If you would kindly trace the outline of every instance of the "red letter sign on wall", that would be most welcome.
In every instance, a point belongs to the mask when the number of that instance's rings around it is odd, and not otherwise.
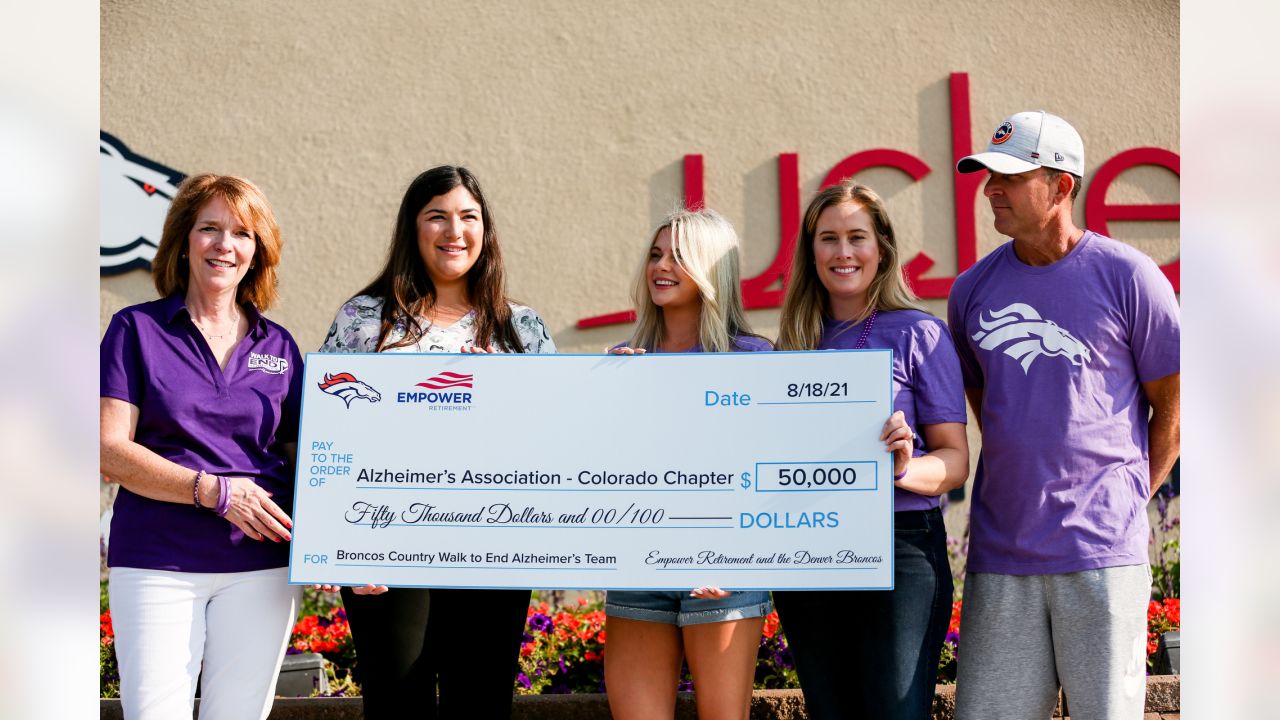
[[[1085,207],[1086,227],[1109,237],[1108,222],[1114,220],[1128,221],[1143,220],[1176,221],[1180,220],[1180,204],[1107,205],[1106,194],[1112,182],[1122,173],[1136,166],[1147,165],[1161,166],[1180,176],[1180,159],[1178,155],[1167,150],[1150,147],[1129,149],[1107,160],[1094,174],[1087,193]],[[1175,292],[1180,292],[1180,259],[1160,267],[1171,283]]]
[[[921,277],[936,263],[926,252],[920,252],[903,266],[907,280],[920,298],[947,298],[956,276],[977,262],[977,244],[975,202],[979,188],[987,175],[986,170],[962,175],[953,169],[960,159],[972,154],[972,136],[969,94],[969,79],[967,73],[952,73],[949,78],[949,90],[952,156],[950,174],[953,184],[956,255],[956,273],[952,276],[932,278]]]
[[[905,263],[904,272],[917,295],[923,298],[947,298],[956,276],[978,262],[975,201],[987,172],[961,174],[954,171],[955,162],[973,153],[968,74],[952,73],[949,78],[951,160],[954,204],[956,267],[954,275],[928,278],[922,276],[935,266],[935,260],[922,251]],[[749,309],[778,307],[782,304],[795,242],[802,222],[798,154],[784,152],[778,156],[779,243],[776,255],[764,272],[742,281],[744,305]],[[1108,187],[1122,173],[1138,165],[1157,165],[1179,174],[1179,156],[1167,150],[1147,147],[1127,150],[1106,161],[1095,173],[1086,196],[1085,217],[1088,228],[1107,235],[1109,220],[1179,220],[1179,204],[1109,205],[1104,201]],[[902,151],[882,148],[853,153],[836,164],[827,174],[820,187],[826,188],[871,167],[893,167],[920,181],[931,172],[925,161]],[[692,210],[704,204],[703,155],[689,154],[683,157],[684,205]],[[581,319],[576,327],[585,328],[635,321],[634,309]],[[1179,261],[1162,266],[1176,292],[1179,288]]]

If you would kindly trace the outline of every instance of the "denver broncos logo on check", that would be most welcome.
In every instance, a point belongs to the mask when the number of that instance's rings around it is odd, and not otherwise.
[[[1034,308],[1024,303],[1013,303],[1002,309],[988,312],[991,321],[979,317],[979,324],[983,329],[972,336],[982,349],[991,350],[1006,344],[1003,350],[1005,354],[1019,361],[1025,373],[1037,358],[1044,355],[1065,357],[1073,364],[1078,366],[1091,360],[1091,352],[1083,343],[1051,321],[1042,319]]]
[[[462,374],[446,371],[444,371],[422,382],[416,383],[416,386],[423,387],[434,390],[439,390],[452,389],[461,387],[472,388],[474,376],[471,374]]]
[[[344,400],[348,409],[353,399],[362,398],[372,402],[377,402],[381,400],[381,394],[369,385],[358,380],[350,373],[343,372],[335,375],[326,373],[324,381],[318,384],[319,388],[326,393],[336,396]]]

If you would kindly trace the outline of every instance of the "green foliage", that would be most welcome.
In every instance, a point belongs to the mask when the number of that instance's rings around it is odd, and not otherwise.
[[[1172,598],[1180,598],[1180,539],[1165,539],[1161,546],[1151,567],[1152,575],[1152,593],[1154,599],[1161,600]]]

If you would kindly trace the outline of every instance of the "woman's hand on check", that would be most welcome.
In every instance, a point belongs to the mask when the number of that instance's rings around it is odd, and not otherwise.
[[[722,599],[730,596],[733,592],[723,590],[717,587],[711,586],[703,586],[695,589],[691,591],[690,595],[695,598],[702,599]]]
[[[379,585],[367,584],[363,586],[356,586],[352,587],[353,593],[359,595],[379,595],[387,592],[389,588],[384,585]],[[324,592],[340,592],[341,586],[337,585],[315,584],[312,589]]]

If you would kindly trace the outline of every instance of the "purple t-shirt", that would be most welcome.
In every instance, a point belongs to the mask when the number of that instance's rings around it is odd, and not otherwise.
[[[957,278],[949,299],[949,324],[960,355],[966,388],[981,388],[983,445],[972,500],[968,570],[1024,576],[1147,563],[1149,478],[1148,453],[1148,402],[1140,384],[1179,372],[1179,311],[1172,287],[1152,260],[1134,248],[1088,231],[1067,256],[1051,265],[1036,267],[1019,261],[1009,241]]]
[[[122,400],[140,409],[134,440],[167,460],[214,474],[251,477],[287,512],[292,512],[294,458],[287,456],[282,445],[297,439],[303,365],[296,343],[284,328],[264,318],[251,306],[244,307],[251,326],[246,338],[234,349],[223,372],[187,311],[183,297],[176,296],[133,306],[114,314],[100,346],[100,396]],[[121,487],[114,503],[108,558],[109,566],[188,572],[238,572],[280,567],[288,563],[288,544],[248,539],[238,527],[207,509],[146,498]]]
[[[967,415],[959,362],[951,339],[942,321],[925,312],[915,310],[879,311],[869,334],[866,348],[892,349],[893,409],[904,413],[907,422],[917,435],[915,457],[930,452],[921,430],[922,426],[948,422],[967,423]],[[838,350],[855,349],[865,321],[851,325],[847,322],[826,320],[818,350]],[[939,506],[939,498],[894,487],[894,512],[932,509]]]

